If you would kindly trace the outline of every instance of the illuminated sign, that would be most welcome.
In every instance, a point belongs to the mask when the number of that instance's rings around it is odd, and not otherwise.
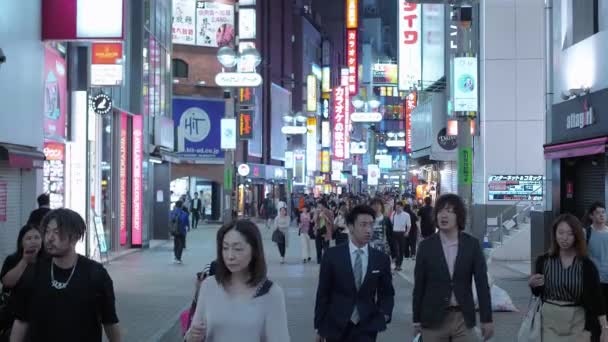
[[[328,119],[329,117],[329,99],[325,98],[322,101],[322,114],[323,118]]]
[[[120,197],[120,211],[119,215],[120,231],[120,245],[124,246],[127,242],[127,162],[128,164],[127,147],[128,143],[127,138],[128,118],[126,113],[121,113],[120,120]]]
[[[349,83],[349,69],[347,68],[343,68],[341,69],[340,78],[340,86],[344,87],[348,87]]]
[[[378,85],[383,84],[387,85],[398,84],[398,64],[374,64],[372,70],[373,74],[373,81],[374,85]]]
[[[262,84],[262,76],[256,73],[246,72],[238,73],[240,72],[223,72],[216,75],[215,82],[218,86],[223,87],[256,87]]]
[[[360,123],[363,122],[378,122],[382,121],[382,114],[378,112],[354,112],[350,117],[353,123],[354,122]]]
[[[367,146],[365,142],[351,142],[350,145],[350,150],[351,154],[363,154],[367,153]]]
[[[453,80],[454,84],[453,88],[454,106],[454,111],[459,112],[478,112],[478,88],[477,65],[477,57],[454,57],[454,71]]]
[[[398,0],[398,35],[399,83],[399,90],[409,90],[412,86],[416,85],[421,78],[421,41],[420,37],[421,27],[421,5],[403,0]]]
[[[251,111],[242,111],[239,115],[239,136],[241,140],[248,140],[253,138],[253,126],[252,128],[253,112]]]
[[[287,169],[293,169],[294,165],[294,152],[292,151],[285,151],[285,163],[284,167]]]
[[[228,150],[236,149],[236,119],[228,118],[224,118],[226,119],[221,119],[221,149]]]
[[[346,27],[349,29],[356,29],[358,26],[358,0],[346,0]]]
[[[307,171],[311,172],[317,170],[317,121],[315,117],[308,117],[307,120]]]
[[[250,167],[246,164],[240,164],[237,169],[238,174],[243,177],[245,177],[249,175],[250,171]]]
[[[358,175],[358,165],[354,164],[351,167],[351,172],[353,177],[357,177]]]
[[[447,123],[447,135],[450,136],[454,136],[458,135],[458,121],[456,120],[448,120]],[[476,129],[475,120],[470,120],[470,132],[473,137],[475,134]]]
[[[488,199],[490,200],[527,201],[543,201],[543,189],[544,177],[541,175],[495,175],[488,178]]]
[[[349,73],[348,82],[349,91],[350,95],[355,95],[358,91],[358,50],[357,29],[347,29],[347,52],[346,56]]]
[[[345,103],[345,99],[347,92],[345,87],[334,88],[334,94],[333,98],[334,102],[333,111],[333,128],[334,132],[333,137],[333,155],[335,160],[343,160],[345,157],[345,133],[346,129],[345,112],[347,103]]]
[[[385,143],[387,147],[405,147],[406,145],[406,141],[404,140],[389,140]]]
[[[321,153],[321,172],[325,173],[329,173],[331,164],[330,153],[329,149],[323,149],[323,151]]]
[[[327,66],[322,68],[322,91],[323,93],[327,93],[331,92],[331,68]]]
[[[251,106],[255,105],[254,90],[251,88],[243,88],[239,89],[239,104],[242,106]]]
[[[313,113],[317,111],[317,78],[313,75],[308,75],[307,80],[307,111]]]
[[[91,64],[118,64],[122,62],[123,52],[122,43],[92,43],[92,59]]]
[[[282,133],[288,135],[298,135],[307,133],[307,128],[303,126],[283,126],[281,130]]]
[[[331,138],[330,125],[329,121],[322,121],[321,126],[322,138],[321,136],[322,142],[322,147],[325,148],[329,148],[331,145]]]
[[[321,81],[323,77],[322,70],[320,66],[314,63],[312,63],[311,66],[311,70],[312,74],[316,77],[318,81]]]
[[[42,40],[55,40],[62,41],[82,39],[91,40],[109,39],[118,40],[123,40],[124,6],[123,0],[46,0],[41,2],[42,6]],[[57,14],[59,8],[61,15]]]
[[[239,8],[238,15],[238,33],[239,39],[256,39],[256,26],[257,21],[256,16],[256,12],[255,8]]]
[[[132,200],[131,217],[132,221],[131,228],[131,245],[142,246],[143,211],[143,174],[142,170],[143,164],[143,118],[141,115],[132,116],[132,185],[131,194]]]
[[[380,169],[378,165],[374,164],[371,164],[367,165],[367,172],[368,170],[367,177],[367,184],[371,186],[377,186],[378,184],[378,180],[380,176]]]
[[[409,153],[412,151],[412,111],[416,108],[417,104],[417,92],[411,92],[407,97],[405,101],[405,130],[406,135],[405,139],[406,143],[406,152]]]

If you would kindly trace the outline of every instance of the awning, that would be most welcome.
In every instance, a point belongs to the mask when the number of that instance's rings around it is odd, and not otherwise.
[[[560,159],[604,153],[606,150],[606,145],[608,141],[608,137],[602,137],[600,138],[596,138],[574,142],[551,145],[544,145],[544,151],[545,159]]]
[[[7,144],[0,144],[0,160],[8,161],[9,166],[15,168],[29,169],[36,168],[43,168],[43,162],[45,159],[44,153],[29,147]]]

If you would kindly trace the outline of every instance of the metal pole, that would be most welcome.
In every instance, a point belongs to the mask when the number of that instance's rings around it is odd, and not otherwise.
[[[225,175],[224,180],[224,208],[223,223],[225,224],[232,221],[232,212],[234,207],[233,200],[234,187],[235,183],[234,176],[234,170],[235,150],[227,150],[225,153],[225,167],[224,171]],[[225,109],[224,118],[234,118],[235,104],[230,88],[224,91]]]

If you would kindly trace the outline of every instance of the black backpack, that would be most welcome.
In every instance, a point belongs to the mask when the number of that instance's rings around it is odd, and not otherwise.
[[[180,234],[179,227],[179,216],[180,218],[179,212],[175,211],[171,216],[171,219],[169,223],[169,230],[171,234],[171,235],[175,236]]]

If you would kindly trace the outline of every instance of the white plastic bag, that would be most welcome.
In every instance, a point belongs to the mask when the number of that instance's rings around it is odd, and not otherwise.
[[[420,333],[418,334],[414,337],[413,342],[423,342],[421,334]]]
[[[497,312],[520,312],[514,305],[509,295],[505,290],[501,288],[496,285],[492,285],[490,289],[491,299],[492,311]],[[478,298],[474,281],[473,282],[473,294],[476,311],[479,309]]]

